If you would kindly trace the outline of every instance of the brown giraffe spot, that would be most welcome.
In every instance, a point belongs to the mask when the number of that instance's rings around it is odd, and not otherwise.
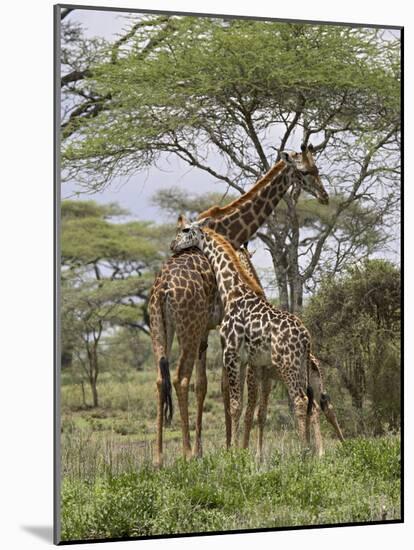
[[[242,229],[242,227],[241,223],[237,220],[230,225],[229,230],[233,235],[237,235]]]
[[[248,213],[244,215],[244,222],[246,225],[250,225],[253,222],[254,218],[253,213],[249,211],[250,212],[246,212]]]
[[[248,231],[246,228],[239,234],[238,239],[239,242],[243,242],[247,241],[248,237]]]

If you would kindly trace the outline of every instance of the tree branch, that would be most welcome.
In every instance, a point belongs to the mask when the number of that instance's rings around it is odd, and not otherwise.
[[[90,77],[92,73],[90,69],[86,69],[81,71],[77,70],[72,71],[61,78],[61,85],[62,87],[72,82],[76,82],[88,77]]]
[[[287,129],[281,141],[280,146],[279,152],[283,151],[290,136],[293,130],[296,126],[302,113],[305,106],[306,101],[304,95],[300,93],[300,101],[298,107],[292,120],[288,126],[287,124]]]
[[[175,150],[172,151],[176,154],[186,162],[192,166],[196,167],[210,174],[216,178],[226,182],[229,186],[237,190],[242,194],[244,193],[244,189],[229,178],[217,172],[207,165],[201,164],[191,152],[180,144],[176,136],[174,134],[173,141]]]

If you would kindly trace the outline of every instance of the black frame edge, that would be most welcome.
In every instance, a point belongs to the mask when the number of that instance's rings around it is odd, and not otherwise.
[[[236,15],[238,14],[219,14],[200,12],[187,12],[167,10],[159,10],[124,7],[98,6],[94,6],[79,4],[56,4],[59,8],[78,9],[104,11],[123,12],[166,15],[208,17],[228,19],[246,19],[263,21],[299,23],[333,25],[374,28],[396,30],[401,30],[404,26],[394,25],[390,25],[346,22],[336,21],[323,21],[302,19],[284,18],[274,18],[266,16]]]
[[[60,277],[60,127],[60,104],[61,100],[60,89],[60,54],[61,30],[60,25],[61,5],[53,5],[53,85],[54,89],[53,114],[53,133],[54,137],[53,152],[53,220],[54,224],[53,253],[54,279],[54,333],[53,356],[53,386],[54,390],[53,401],[53,429],[54,433],[53,442],[53,450],[54,454],[53,461],[53,542],[56,546],[61,543],[61,522],[60,505],[61,483],[60,454],[60,333],[60,287],[59,283]]]

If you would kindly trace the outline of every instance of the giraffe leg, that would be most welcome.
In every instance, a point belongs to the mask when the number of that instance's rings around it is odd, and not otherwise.
[[[229,449],[231,442],[231,427],[230,404],[230,395],[228,375],[226,370],[223,366],[222,373],[222,384],[221,382],[223,400],[224,408],[225,419],[226,439],[226,448]]]
[[[314,439],[313,440],[313,449],[316,455],[320,458],[323,454],[323,443],[320,428],[320,411],[319,406],[315,397],[315,390],[318,397],[320,395],[322,386],[322,380],[318,369],[319,376],[317,377],[312,376],[314,365],[314,359],[311,353],[309,351],[307,359],[307,392],[308,402],[306,428],[307,428],[307,441],[310,446],[310,431],[312,431]]]
[[[310,415],[310,423],[314,439],[313,444],[315,453],[318,457],[322,457],[324,453],[323,446],[323,442],[320,427],[320,410],[319,405],[315,402],[313,402],[312,411]]]
[[[180,413],[183,443],[183,454],[186,459],[190,458],[192,454],[189,429],[188,398],[189,386],[194,363],[199,346],[194,344],[190,347],[181,346],[181,351],[173,383],[176,391]]]
[[[240,360],[237,351],[233,348],[225,347],[223,354],[223,365],[227,372],[229,383],[229,387],[231,427],[231,445],[238,447],[239,443],[239,425],[241,413],[241,398],[240,375]]]
[[[333,405],[331,403],[330,398],[327,393],[322,393],[320,400],[321,407],[328,421],[333,427],[340,441],[343,442],[345,441],[342,431],[339,425]]]
[[[258,429],[259,427],[257,446],[257,452],[256,456],[261,462],[263,458],[263,441],[264,429],[267,417],[268,401],[272,385],[270,369],[267,367],[263,367],[262,370],[261,386],[259,407],[258,414]]]
[[[324,414],[328,421],[333,427],[341,443],[345,440],[337,419],[335,411],[328,394],[324,390],[322,372],[319,366],[319,361],[311,353],[310,368],[310,382],[315,391],[315,401],[319,403]]]
[[[196,371],[195,390],[197,406],[196,419],[196,430],[195,441],[193,451],[193,457],[202,457],[202,440],[201,436],[202,430],[202,418],[204,402],[207,391],[206,360],[208,341],[208,333],[203,339],[199,351],[199,355],[196,364]]]
[[[240,366],[239,370],[240,374],[240,387],[241,409],[243,409],[244,397],[244,391],[246,378],[247,366],[245,363],[240,362]]]
[[[154,465],[157,467],[161,467],[163,464],[163,416],[164,418],[163,409],[162,384],[162,381],[160,373],[158,371],[157,382],[156,380],[157,390],[157,442],[156,451],[154,459]]]
[[[164,420],[169,423],[172,417],[173,411],[171,389],[171,385],[168,359],[170,350],[170,340],[172,342],[173,332],[165,330],[165,326],[162,315],[160,299],[152,297],[150,304],[150,309],[152,316],[152,332],[151,336],[157,371],[156,389],[157,395],[157,433],[154,464],[157,468],[163,466],[163,432]]]
[[[244,429],[243,444],[243,448],[247,449],[249,445],[250,434],[252,426],[255,408],[256,408],[258,388],[257,383],[257,378],[255,370],[251,365],[248,365],[247,370],[247,385],[248,395],[247,406],[245,414]]]
[[[308,399],[304,392],[293,392],[292,396],[292,400],[293,404],[299,438],[302,444],[306,447],[310,447],[310,423],[308,428],[307,424],[308,420],[307,407],[308,409]]]
[[[314,399],[313,388],[307,383],[307,411],[305,423],[305,434],[306,442],[309,449],[311,445],[311,421],[313,409]]]
[[[161,356],[158,362],[157,369],[157,379],[156,383],[157,391],[157,442],[154,460],[154,465],[160,468],[163,464],[163,432],[164,418],[167,424],[171,421],[173,411],[171,395],[171,385],[168,360],[163,356]]]
[[[310,421],[308,417],[308,398],[302,388],[304,385],[301,379],[301,365],[299,360],[294,358],[289,360],[283,360],[280,364],[273,359],[274,355],[272,352],[272,362],[276,367],[278,373],[285,385],[292,403],[297,426],[298,435],[302,445],[309,448],[310,442]]]

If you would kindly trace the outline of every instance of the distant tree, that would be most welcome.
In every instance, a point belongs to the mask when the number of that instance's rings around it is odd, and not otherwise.
[[[211,192],[201,194],[189,193],[178,187],[170,187],[172,188],[160,189],[152,196],[152,203],[157,206],[169,215],[175,217],[180,213],[184,214],[189,218],[195,218],[201,212],[208,209],[215,204],[225,205],[236,198],[235,194]]]
[[[115,327],[128,327],[149,335],[147,307],[148,293],[153,281],[155,271],[166,256],[166,237],[171,234],[169,228],[155,226],[147,222],[119,222],[118,217],[128,214],[117,205],[99,205],[91,201],[63,201],[61,210],[62,216],[61,252],[62,271],[61,296],[62,342],[63,354],[75,356],[82,368],[91,387],[94,407],[99,405],[97,386],[99,371],[99,347],[102,337]]]
[[[363,429],[363,410],[370,410],[373,418],[376,432],[381,432],[384,422],[393,428],[398,428],[400,419],[400,326],[401,306],[400,273],[397,267],[385,260],[369,260],[347,269],[341,277],[325,279],[316,295],[312,297],[304,312],[307,325],[313,336],[317,354],[328,365],[337,369],[342,383],[351,394],[353,405],[359,413]]]
[[[133,327],[127,325],[119,327],[114,333],[107,336],[102,342],[101,348],[105,351],[100,352],[105,357],[105,362],[115,366],[117,371],[121,377],[132,368],[138,370],[142,370],[147,362],[152,360],[152,350],[150,338],[142,332],[137,330]]]
[[[398,234],[400,166],[400,44],[390,31],[340,26],[230,20],[211,18],[136,15],[121,38],[111,45],[90,46],[91,57],[88,68],[69,90],[68,73],[62,77],[63,90],[77,101],[67,111],[62,121],[64,178],[74,178],[88,190],[98,190],[111,183],[115,176],[129,175],[158,163],[170,154],[240,192],[257,179],[278,157],[280,151],[301,141],[314,143],[322,177],[333,198],[329,218],[315,220],[313,227],[305,231],[299,225],[296,201],[286,196],[287,213],[282,224],[274,214],[260,235],[272,255],[281,305],[295,311],[302,309],[304,288],[313,288],[323,272],[339,273],[358,258],[369,256],[380,247],[390,246]],[[356,210],[364,214],[355,219]]]

